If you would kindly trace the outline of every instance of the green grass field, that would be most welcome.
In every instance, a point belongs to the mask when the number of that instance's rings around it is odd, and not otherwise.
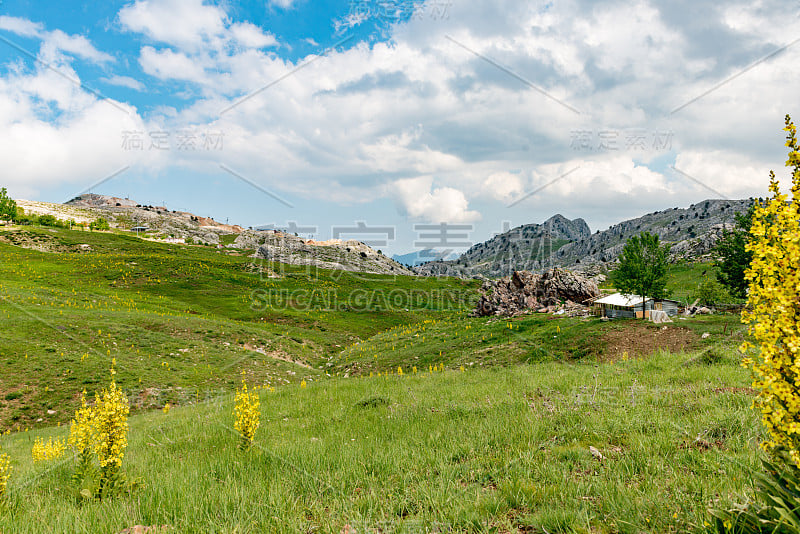
[[[244,251],[158,244],[119,234],[25,228],[0,234],[0,428],[0,451],[10,454],[14,468],[5,499],[0,499],[0,532],[119,532],[136,525],[165,526],[167,532],[682,532],[703,521],[708,505],[741,500],[749,489],[748,469],[758,466],[761,428],[751,407],[750,377],[739,364],[736,348],[746,334],[736,315],[715,315],[658,326],[635,320],[605,321],[531,314],[510,319],[467,317],[477,295],[478,281],[344,274],[273,264],[255,264]],[[30,451],[35,437],[64,437],[83,388],[90,393],[108,383],[112,360],[133,408],[124,472],[139,485],[113,500],[79,503],[70,480],[74,459],[33,464]],[[232,394],[244,371],[248,385],[274,385],[276,391],[260,390],[263,415],[253,450],[240,452],[233,427]],[[700,265],[674,272],[672,286],[692,285]],[[49,252],[13,246],[21,241]],[[157,410],[169,402],[174,407],[167,413]]]

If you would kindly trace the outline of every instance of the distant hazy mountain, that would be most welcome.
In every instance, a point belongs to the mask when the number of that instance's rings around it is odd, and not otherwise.
[[[457,258],[458,254],[446,253],[443,257],[439,257],[442,253],[432,249],[424,249],[418,251],[405,254],[392,256],[392,259],[403,265],[408,265],[415,266],[438,259],[447,260],[452,260]]]

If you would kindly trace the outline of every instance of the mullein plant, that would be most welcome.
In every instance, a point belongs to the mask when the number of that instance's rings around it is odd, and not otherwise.
[[[260,401],[258,393],[254,391],[249,392],[245,380],[245,374],[243,371],[242,376],[242,387],[237,389],[235,396],[234,419],[234,427],[240,435],[239,447],[243,450],[247,450],[252,446],[256,432],[260,424]]]
[[[50,437],[47,442],[44,442],[43,438],[39,437],[34,441],[32,449],[32,458],[34,462],[48,461],[60,458],[64,455],[67,446],[64,440],[54,440]]]
[[[13,468],[11,464],[10,458],[7,454],[3,453],[0,456],[0,499],[4,496],[6,492],[8,482]]]
[[[77,411],[72,422],[68,443],[76,453],[78,458],[76,470],[73,479],[77,483],[81,497],[87,499],[95,498],[102,499],[112,496],[124,487],[125,479],[121,469],[127,442],[129,406],[127,398],[114,381],[115,369],[111,368],[112,379],[109,387],[96,394],[94,405],[88,405],[85,390],[81,399],[81,406]],[[99,468],[93,463],[96,457]]]
[[[101,499],[105,496],[115,494],[125,482],[121,469],[127,442],[129,406],[128,401],[122,390],[116,384],[112,377],[111,385],[96,396],[94,421],[97,438],[94,442],[94,450],[100,466],[100,481],[98,495]]]
[[[781,193],[775,174],[770,172],[771,198],[755,206],[747,250],[754,255],[745,277],[749,284],[748,300],[741,320],[748,324],[753,343],[747,342],[740,348],[745,355],[742,365],[752,370],[754,388],[758,393],[752,407],[759,410],[768,437],[761,445],[768,455],[763,472],[754,474],[757,501],[722,511],[712,511],[712,524],[706,524],[707,530],[718,532],[794,532],[800,532],[800,269],[800,153],[795,126],[787,114],[785,121],[789,154],[786,166],[793,168],[791,197]]]

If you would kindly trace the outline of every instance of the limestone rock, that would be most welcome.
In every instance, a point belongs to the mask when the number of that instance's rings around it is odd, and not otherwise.
[[[515,315],[528,310],[544,310],[552,313],[561,310],[565,310],[561,313],[580,314],[586,309],[581,303],[600,294],[596,283],[580,274],[554,267],[540,275],[525,271],[516,271],[510,276],[501,279],[492,284],[485,283],[482,287],[483,293],[474,311],[475,316],[502,315]]]

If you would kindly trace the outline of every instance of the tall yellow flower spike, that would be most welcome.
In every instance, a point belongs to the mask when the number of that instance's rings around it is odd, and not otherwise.
[[[240,442],[239,446],[243,450],[249,449],[254,440],[256,431],[260,425],[260,400],[257,392],[249,392],[244,378],[245,374],[243,371],[242,376],[242,387],[236,391],[235,400],[234,416],[235,420],[234,427],[239,433],[240,437]]]
[[[784,450],[788,453],[793,463],[800,468],[800,355],[800,238],[800,153],[795,126],[787,114],[785,121],[789,154],[786,166],[792,168],[792,199],[781,193],[775,174],[770,172],[770,190],[773,196],[763,204],[756,204],[753,216],[750,240],[746,248],[753,253],[752,263],[745,276],[749,283],[748,303],[742,314],[742,322],[749,324],[749,332],[755,341],[755,345],[745,342],[740,349],[746,354],[742,364],[753,371],[753,386],[759,393],[753,405],[759,409],[769,438],[761,446],[768,451]]]
[[[31,453],[34,463],[41,461],[47,461],[57,459],[63,456],[63,455],[66,450],[66,444],[64,440],[59,440],[53,441],[52,437],[45,443],[42,437],[38,437],[34,442]]]
[[[101,469],[108,470],[116,470],[121,467],[127,442],[129,406],[128,401],[123,392],[112,379],[109,387],[96,395],[93,420],[96,439],[92,445],[97,456]]]
[[[0,454],[0,498],[4,495],[6,491],[7,485],[9,479],[13,468],[12,469],[10,458],[7,454]]]

